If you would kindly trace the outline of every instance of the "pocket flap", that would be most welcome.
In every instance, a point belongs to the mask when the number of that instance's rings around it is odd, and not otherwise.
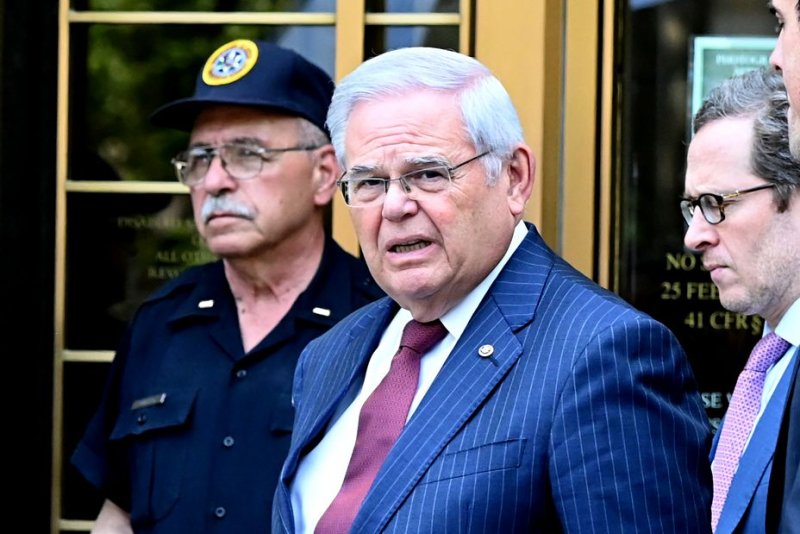
[[[277,408],[273,415],[270,425],[270,431],[274,434],[288,434],[292,432],[294,419],[294,410],[290,404]]]
[[[440,460],[432,465],[428,473],[421,482],[423,484],[488,472],[520,467],[527,439],[511,439],[498,442],[485,444],[471,447],[467,449],[446,452]]]
[[[140,435],[151,431],[181,426],[186,423],[191,412],[197,391],[195,388],[190,390],[169,390],[152,394],[135,400],[120,413],[110,437],[112,441]]]

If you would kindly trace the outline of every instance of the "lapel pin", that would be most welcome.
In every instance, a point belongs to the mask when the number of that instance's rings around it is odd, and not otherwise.
[[[315,307],[312,309],[312,313],[323,316],[328,317],[331,315],[331,311],[329,309],[320,307]]]
[[[492,356],[494,352],[494,348],[493,346],[489,344],[484,344],[486,345],[482,345],[478,350],[478,353],[480,357],[484,358],[488,358]]]
[[[214,302],[213,298],[208,300],[203,300],[198,303],[198,308],[202,309],[214,307]]]

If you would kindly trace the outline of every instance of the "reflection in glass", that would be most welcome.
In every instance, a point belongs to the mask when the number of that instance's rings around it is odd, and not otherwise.
[[[459,30],[458,26],[443,25],[439,26],[379,26],[373,25],[365,27],[365,59],[369,58],[388,50],[397,48],[415,46],[425,46],[459,50]]]
[[[188,195],[71,193],[68,198],[65,327],[66,348],[74,350],[114,350],[128,321],[145,297],[189,266],[215,260],[195,231]]]
[[[459,0],[366,0],[366,11],[370,13],[459,13]]]
[[[235,38],[264,39],[296,50],[333,76],[335,56],[335,38],[333,26],[315,26],[124,25],[75,25],[71,32],[70,129],[70,159],[69,178],[73,180],[93,180],[91,176],[83,174],[75,164],[84,152],[95,153],[114,167],[121,181],[174,181],[170,158],[188,145],[186,133],[151,126],[149,115],[162,104],[192,95],[197,75],[208,57],[216,48]]]

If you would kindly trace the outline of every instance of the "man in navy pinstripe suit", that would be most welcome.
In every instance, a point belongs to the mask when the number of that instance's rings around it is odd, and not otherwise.
[[[337,87],[327,121],[344,174],[339,182],[370,271],[389,297],[356,311],[305,349],[296,372],[292,399],[296,407],[295,429],[273,507],[273,532],[507,533],[511,532],[688,533],[709,531],[710,473],[707,457],[711,435],[689,364],[675,337],[663,326],[583,276],[547,247],[534,227],[522,221],[533,183],[534,160],[509,95],[489,70],[469,56],[434,48],[408,48],[385,53],[362,64]],[[342,486],[356,439],[360,406],[386,375],[404,327],[412,318],[419,322],[442,321],[448,335],[421,358],[420,380],[405,426],[381,466],[349,527],[334,531],[316,526]]]

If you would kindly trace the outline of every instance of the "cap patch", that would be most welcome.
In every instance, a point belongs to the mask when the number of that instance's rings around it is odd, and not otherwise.
[[[203,69],[202,78],[207,85],[215,86],[228,84],[237,81],[248,73],[254,66],[258,58],[258,47],[253,41],[245,39],[238,39],[221,46],[209,57]]]

